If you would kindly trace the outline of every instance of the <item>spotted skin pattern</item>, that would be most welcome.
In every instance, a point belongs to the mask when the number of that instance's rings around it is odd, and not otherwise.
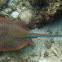
[[[32,40],[27,38],[24,38],[24,36],[26,36],[25,32],[24,32],[25,30],[24,28],[26,28],[25,26],[17,24],[18,22],[12,22],[7,20],[8,20],[2,17],[2,18],[0,18],[0,51],[13,51],[13,50],[17,50],[22,48],[27,45],[26,45],[31,44]],[[20,33],[21,30],[23,33]],[[24,33],[24,34],[23,33]],[[24,34],[25,34],[25,35]]]
[[[14,22],[8,20],[8,19],[1,17],[0,18],[0,51],[11,51],[20,49],[29,44],[32,44],[32,39],[30,38],[43,37],[62,37],[62,35],[51,35],[47,34],[35,33],[30,33],[27,31],[28,29],[27,25],[24,23],[20,21],[16,21]]]

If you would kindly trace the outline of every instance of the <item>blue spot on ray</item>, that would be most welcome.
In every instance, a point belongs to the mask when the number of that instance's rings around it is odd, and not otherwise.
[[[21,42],[21,41],[20,40],[20,42]]]
[[[4,46],[4,43],[3,44]]]
[[[6,36],[4,37],[9,37],[7,36]]]
[[[10,47],[12,47],[11,45]]]
[[[4,40],[3,41],[4,43]]]
[[[19,40],[19,39],[18,38],[18,40]]]
[[[6,26],[5,25],[5,27],[6,27]]]
[[[11,27],[10,26],[10,28],[11,28]]]
[[[19,46],[18,44],[17,46]]]
[[[6,40],[5,42],[7,42]]]
[[[23,40],[22,38],[21,40]]]
[[[11,39],[13,39],[12,37]]]
[[[9,33],[8,32],[8,34],[9,34]]]
[[[16,41],[16,38],[15,39]]]
[[[15,43],[20,43],[18,42],[17,42]]]
[[[4,33],[3,35],[5,35]]]
[[[13,42],[12,40],[11,42]]]
[[[24,40],[24,42],[25,42],[25,41]]]
[[[10,43],[9,45],[11,45]]]
[[[11,36],[10,34],[9,36]]]
[[[15,37],[14,34],[13,37]]]
[[[6,28],[5,27],[5,29],[6,29]]]
[[[9,41],[9,39],[6,40]]]
[[[6,32],[6,31],[5,30],[5,32]]]
[[[13,44],[15,44],[14,42]]]
[[[15,26],[14,27],[15,29]]]
[[[4,47],[6,47],[5,45]]]

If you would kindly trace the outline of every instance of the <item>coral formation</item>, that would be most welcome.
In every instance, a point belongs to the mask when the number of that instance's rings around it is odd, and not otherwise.
[[[27,23],[25,24],[29,24],[30,20],[31,22],[32,16],[32,10],[30,9],[31,7],[29,3],[29,2],[21,0],[16,1],[18,0],[9,0],[8,5],[8,7],[0,11],[0,14],[3,14],[4,15],[11,20],[12,17],[14,21],[15,20],[19,19],[25,22]],[[7,0],[5,0],[5,1],[6,1]],[[34,15],[33,14],[33,16],[34,16]]]
[[[62,8],[62,2],[61,4],[62,1],[60,0],[35,0],[37,1],[33,0],[27,0],[29,1],[25,0],[26,1],[22,0],[21,1],[19,0],[18,1],[16,0],[11,1],[13,0],[9,1],[12,3],[10,4],[9,2],[8,8],[3,9],[5,10],[0,11],[0,15],[1,14],[7,15],[10,19],[12,17],[14,19],[19,19],[25,22],[27,23],[25,24],[28,24],[30,28],[37,28],[35,27],[39,28],[48,23],[53,21],[55,19],[61,16],[62,15],[62,11],[61,6]],[[16,12],[20,15],[14,16],[12,15]],[[1,3],[0,7],[1,6],[2,7],[4,3]],[[9,0],[5,0],[5,4],[7,1]],[[2,1],[4,0],[0,0]],[[61,14],[60,15],[60,13],[61,13]],[[10,16],[9,17],[9,15],[10,15]]]
[[[19,14],[19,18],[27,24],[29,24],[29,23],[34,16],[32,12],[33,11],[26,9],[28,10],[25,10],[21,13]],[[33,15],[33,16],[32,17],[32,15]]]
[[[34,9],[34,13],[36,13],[36,15],[34,19],[33,18],[33,22],[32,20],[29,25],[31,29],[32,28],[38,27],[39,28],[48,23],[53,21],[54,19],[59,18],[62,14],[61,10],[62,11],[61,7],[62,9],[62,2],[61,4],[62,1],[60,0],[53,0],[49,1],[51,0],[48,1],[46,0],[48,4],[48,5],[45,6],[47,7],[44,7],[39,10]],[[34,1],[35,1],[34,3],[36,4],[36,2],[37,1],[33,0]],[[40,2],[40,0],[37,2],[37,3]],[[44,0],[41,0],[42,1]],[[39,4],[40,4],[41,3],[39,3]],[[44,3],[43,2],[43,4],[44,4]],[[35,27],[35,25],[36,25],[36,26]]]
[[[7,4],[8,0],[0,0],[0,9],[1,9],[7,5],[4,4]]]

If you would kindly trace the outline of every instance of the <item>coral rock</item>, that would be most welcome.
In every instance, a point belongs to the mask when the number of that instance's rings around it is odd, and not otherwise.
[[[0,0],[0,9],[1,9],[6,6],[4,5],[9,1],[7,0]]]

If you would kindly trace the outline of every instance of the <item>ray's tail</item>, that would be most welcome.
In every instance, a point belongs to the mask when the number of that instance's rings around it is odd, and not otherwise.
[[[30,37],[62,37],[62,35],[56,35],[48,34],[44,34],[38,33],[40,34],[36,33],[31,33],[27,36]]]

